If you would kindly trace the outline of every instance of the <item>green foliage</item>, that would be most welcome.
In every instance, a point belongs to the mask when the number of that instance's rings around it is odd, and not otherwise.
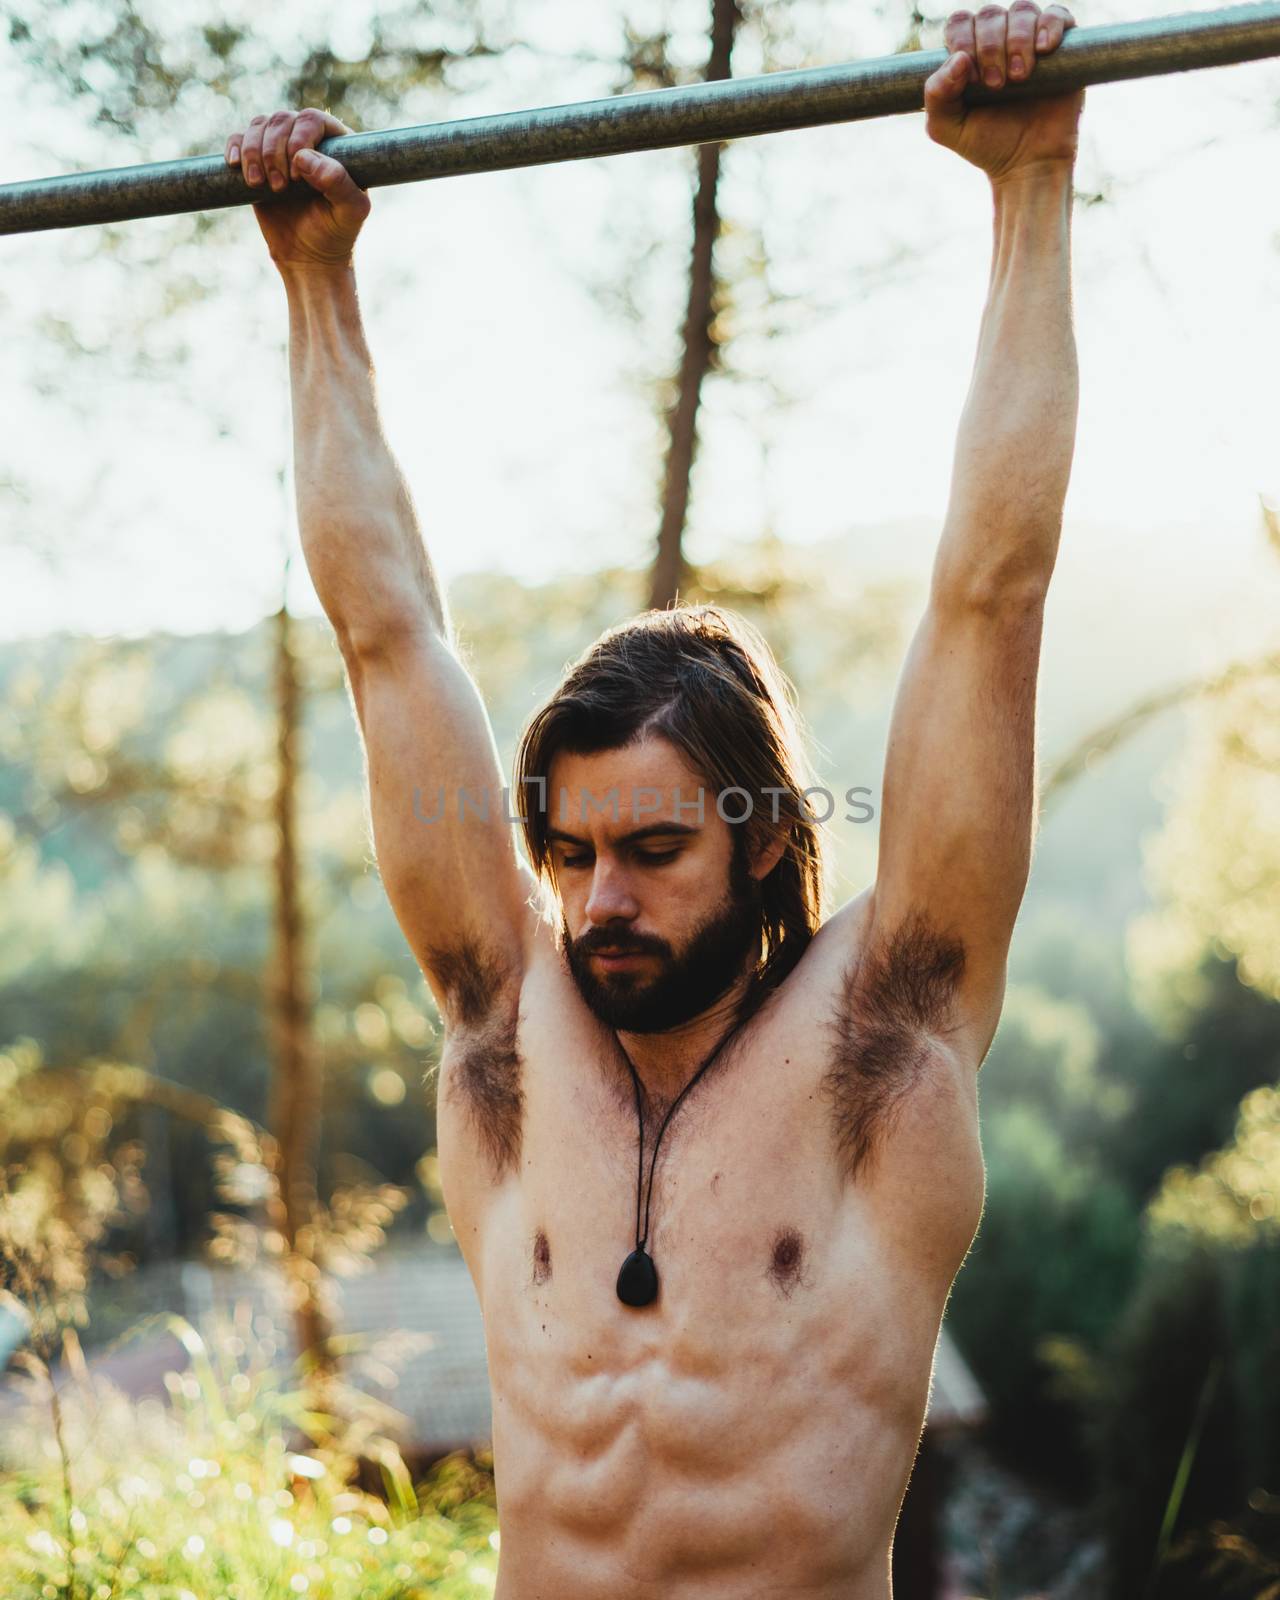
[[[1031,1106],[1013,1104],[984,1117],[984,1143],[988,1172],[988,1204],[977,1240],[953,1291],[947,1320],[976,1373],[991,1404],[994,1436],[1024,1468],[1072,1490],[1087,1485],[1088,1460],[1075,1398],[1058,1382],[1053,1353],[1061,1341],[1099,1342],[1125,1302],[1132,1280],[1138,1244],[1138,1218],[1121,1185],[1072,1152],[1049,1120]]]
[[[986,1209],[979,1235],[952,1293],[948,1322],[980,1379],[992,1409],[995,1436],[1022,1466],[1066,1488],[1081,1487],[1087,1479],[1088,1460],[1074,1397],[1063,1385],[1053,1353],[1073,1344],[1096,1345],[1122,1306],[1132,1283],[1139,1237],[1137,1208],[1099,1153],[1107,1130],[1127,1112],[1124,1094],[1101,1076],[1102,1036],[1084,1000],[1051,994],[1038,984],[1024,983],[1010,987],[1002,1020],[980,1078],[984,1152],[988,1172]]]
[[[1255,1090],[1243,1099],[1232,1144],[1203,1162],[1195,1173],[1182,1166],[1169,1171],[1150,1209],[1151,1222],[1158,1232],[1233,1245],[1264,1247],[1280,1243],[1280,1089],[1269,1085]]]
[[[1147,1294],[1150,1269],[1142,1209],[1159,1192],[1152,1214],[1163,1215],[1184,1189],[1195,1188],[1194,1228],[1206,1227],[1208,1189],[1234,1219],[1266,1208],[1256,1173],[1252,1189],[1240,1184],[1241,1153],[1195,1177],[1164,1174],[1177,1163],[1198,1162],[1229,1138],[1243,1095],[1278,1076],[1276,1004],[1239,982],[1233,963],[1204,954],[1200,1005],[1170,1034],[1137,1008],[1117,959],[1097,960],[1065,913],[1044,919],[1037,938],[1020,949],[1020,980],[1009,989],[1002,1022],[980,1080],[989,1194],[981,1231],[952,1295],[948,1321],[992,1403],[994,1437],[1018,1466],[1083,1493],[1102,1475],[1131,1473],[1112,1462],[1102,1418],[1112,1419],[1118,1440],[1140,1423],[1133,1411],[1149,1401],[1119,1379],[1123,1357],[1113,1343],[1133,1293]],[[1241,1460],[1255,1462],[1254,1483],[1267,1483],[1267,1447],[1246,1437],[1275,1409],[1276,1385],[1266,1366],[1278,1353],[1270,1337],[1266,1271],[1235,1259],[1223,1265],[1231,1354],[1229,1376],[1250,1398],[1233,1439]],[[1182,1443],[1152,1453],[1148,1502],[1166,1504]],[[1270,1125],[1270,1098],[1258,1097],[1242,1143],[1254,1152]],[[1193,1304],[1176,1313],[1171,1301],[1166,1321],[1145,1323],[1155,1344],[1168,1339],[1183,1315],[1194,1324]],[[1159,1366],[1154,1350],[1129,1362],[1133,1370]],[[1194,1493],[1183,1515],[1199,1516]]]
[[[274,767],[265,632],[236,640],[51,641],[11,670],[0,660],[5,697],[0,712],[0,887],[0,1001],[7,1028],[36,1042],[49,1069],[76,1068],[88,1058],[127,1060],[174,1084],[199,1090],[260,1125],[266,1119],[269,1042],[265,1021],[270,974]],[[300,794],[307,905],[317,929],[317,1019],[324,1054],[330,1115],[321,1171],[324,1188],[387,1181],[413,1187],[418,1221],[427,1215],[414,1167],[434,1139],[430,1107],[420,1087],[439,1047],[435,1010],[370,870],[358,747],[331,637],[318,625],[299,630],[303,671],[311,688],[307,727],[308,773]],[[145,1143],[155,1204],[138,1218],[128,1245],[139,1256],[195,1249],[207,1238],[207,1214],[217,1203],[204,1136],[160,1108],[138,1115],[131,1132]]]
[[[1157,1571],[1169,1538],[1180,1528],[1193,1527],[1236,1510],[1244,1492],[1236,1440],[1239,1398],[1232,1363],[1232,1341],[1221,1265],[1209,1252],[1174,1253],[1149,1263],[1103,1362],[1096,1421],[1101,1475],[1102,1516],[1108,1533],[1110,1596],[1117,1600],[1143,1594]]]
[[[1109,1134],[1107,1159],[1128,1181],[1137,1200],[1144,1202],[1156,1192],[1168,1167],[1195,1162],[1230,1139],[1243,1097],[1280,1077],[1280,1004],[1242,981],[1236,962],[1205,950],[1188,981],[1194,981],[1200,999],[1172,1032],[1151,1033],[1115,1059],[1109,1070],[1125,1076],[1131,1093],[1131,1111]]]
[[[1156,1600],[1228,1600],[1267,1593],[1280,1573],[1280,1507],[1269,1490],[1280,1478],[1280,1248],[1275,1209],[1280,1189],[1280,1090],[1268,1086],[1245,1096],[1233,1139],[1193,1169],[1172,1167],[1149,1207],[1140,1276],[1132,1301],[1094,1366],[1088,1408],[1098,1456],[1102,1514],[1107,1527],[1114,1600],[1141,1592]]]
[[[1280,1000],[1280,825],[1280,659],[1276,657],[1270,673],[1240,683],[1230,692],[1201,706],[1178,773],[1176,794],[1166,826],[1150,853],[1151,874],[1165,892],[1162,905],[1134,925],[1130,941],[1135,974],[1153,1009],[1176,1023],[1200,1000],[1196,984],[1198,959],[1207,945],[1223,959],[1234,958],[1243,981],[1273,999]]]
[[[32,1410],[20,1424],[8,1418],[3,1433],[4,1474],[0,1478],[0,1591],[7,1600],[106,1600],[127,1596],[132,1600],[253,1600],[300,1595],[316,1600],[467,1600],[492,1593],[496,1570],[496,1518],[490,1477],[485,1467],[452,1457],[415,1491],[399,1458],[383,1442],[328,1427],[328,1419],[306,1413],[301,1395],[278,1387],[273,1377],[233,1354],[233,1341],[210,1353],[188,1325],[174,1324],[192,1362],[187,1373],[169,1375],[170,1403],[131,1401],[86,1378],[61,1401],[71,1474],[65,1475],[49,1442],[42,1383],[33,1384]],[[382,1461],[386,1497],[364,1491],[355,1483],[356,1447]]]

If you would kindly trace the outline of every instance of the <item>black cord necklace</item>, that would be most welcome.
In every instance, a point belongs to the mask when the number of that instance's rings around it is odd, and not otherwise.
[[[632,1078],[635,1094],[639,1139],[635,1248],[624,1261],[618,1276],[616,1290],[619,1299],[629,1306],[640,1307],[650,1304],[658,1297],[659,1281],[656,1267],[647,1250],[653,1183],[662,1138],[677,1109],[745,1019],[741,1015],[704,1060],[669,1108],[658,1132],[651,1161],[647,1190],[644,1185],[644,1139],[641,1083],[631,1060],[619,1041],[618,1045]],[[643,1229],[641,1212],[643,1194]]]

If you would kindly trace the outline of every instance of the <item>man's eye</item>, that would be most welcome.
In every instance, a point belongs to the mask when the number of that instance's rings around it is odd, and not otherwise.
[[[637,852],[638,859],[646,865],[658,865],[668,863],[674,860],[679,853],[678,849],[673,848],[663,851],[643,851]]]
[[[574,855],[566,855],[561,858],[561,868],[569,868],[589,865],[590,861],[590,857],[585,854],[578,854]]]

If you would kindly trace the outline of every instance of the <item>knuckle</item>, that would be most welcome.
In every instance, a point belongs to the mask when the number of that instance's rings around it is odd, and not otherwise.
[[[1005,15],[1005,7],[997,4],[985,4],[978,10],[977,15],[978,20],[991,19]]]
[[[263,114],[259,114],[251,117],[249,127],[257,127],[263,125],[267,122],[267,117]]]
[[[269,125],[276,128],[281,127],[292,122],[294,114],[291,112],[283,110],[278,110],[272,114],[269,120]]]

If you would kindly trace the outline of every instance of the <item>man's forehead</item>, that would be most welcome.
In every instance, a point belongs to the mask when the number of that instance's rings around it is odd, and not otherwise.
[[[547,799],[550,837],[583,834],[603,828],[608,834],[632,837],[662,833],[691,833],[699,831],[714,800],[708,797],[705,787],[695,779],[667,788],[620,781],[596,788],[564,782],[551,784]]]
[[[696,778],[696,770],[682,750],[661,734],[651,732],[617,747],[590,752],[560,751],[553,758],[548,776],[553,781],[584,781],[607,787],[616,782],[639,782],[670,786],[683,782],[686,786]]]
[[[700,822],[698,801],[701,794],[705,811],[705,782],[684,756],[666,739],[654,736],[618,748],[585,755],[566,752],[556,756],[548,774],[547,808],[551,825],[569,828],[596,818],[606,820],[626,829],[669,822],[687,827]]]
[[[669,794],[680,788],[685,794],[698,787],[699,773],[685,755],[666,739],[651,736],[611,750],[595,750],[584,756],[573,750],[561,750],[552,761],[547,778],[552,786],[600,790],[617,789],[624,794],[631,789],[663,789]]]

